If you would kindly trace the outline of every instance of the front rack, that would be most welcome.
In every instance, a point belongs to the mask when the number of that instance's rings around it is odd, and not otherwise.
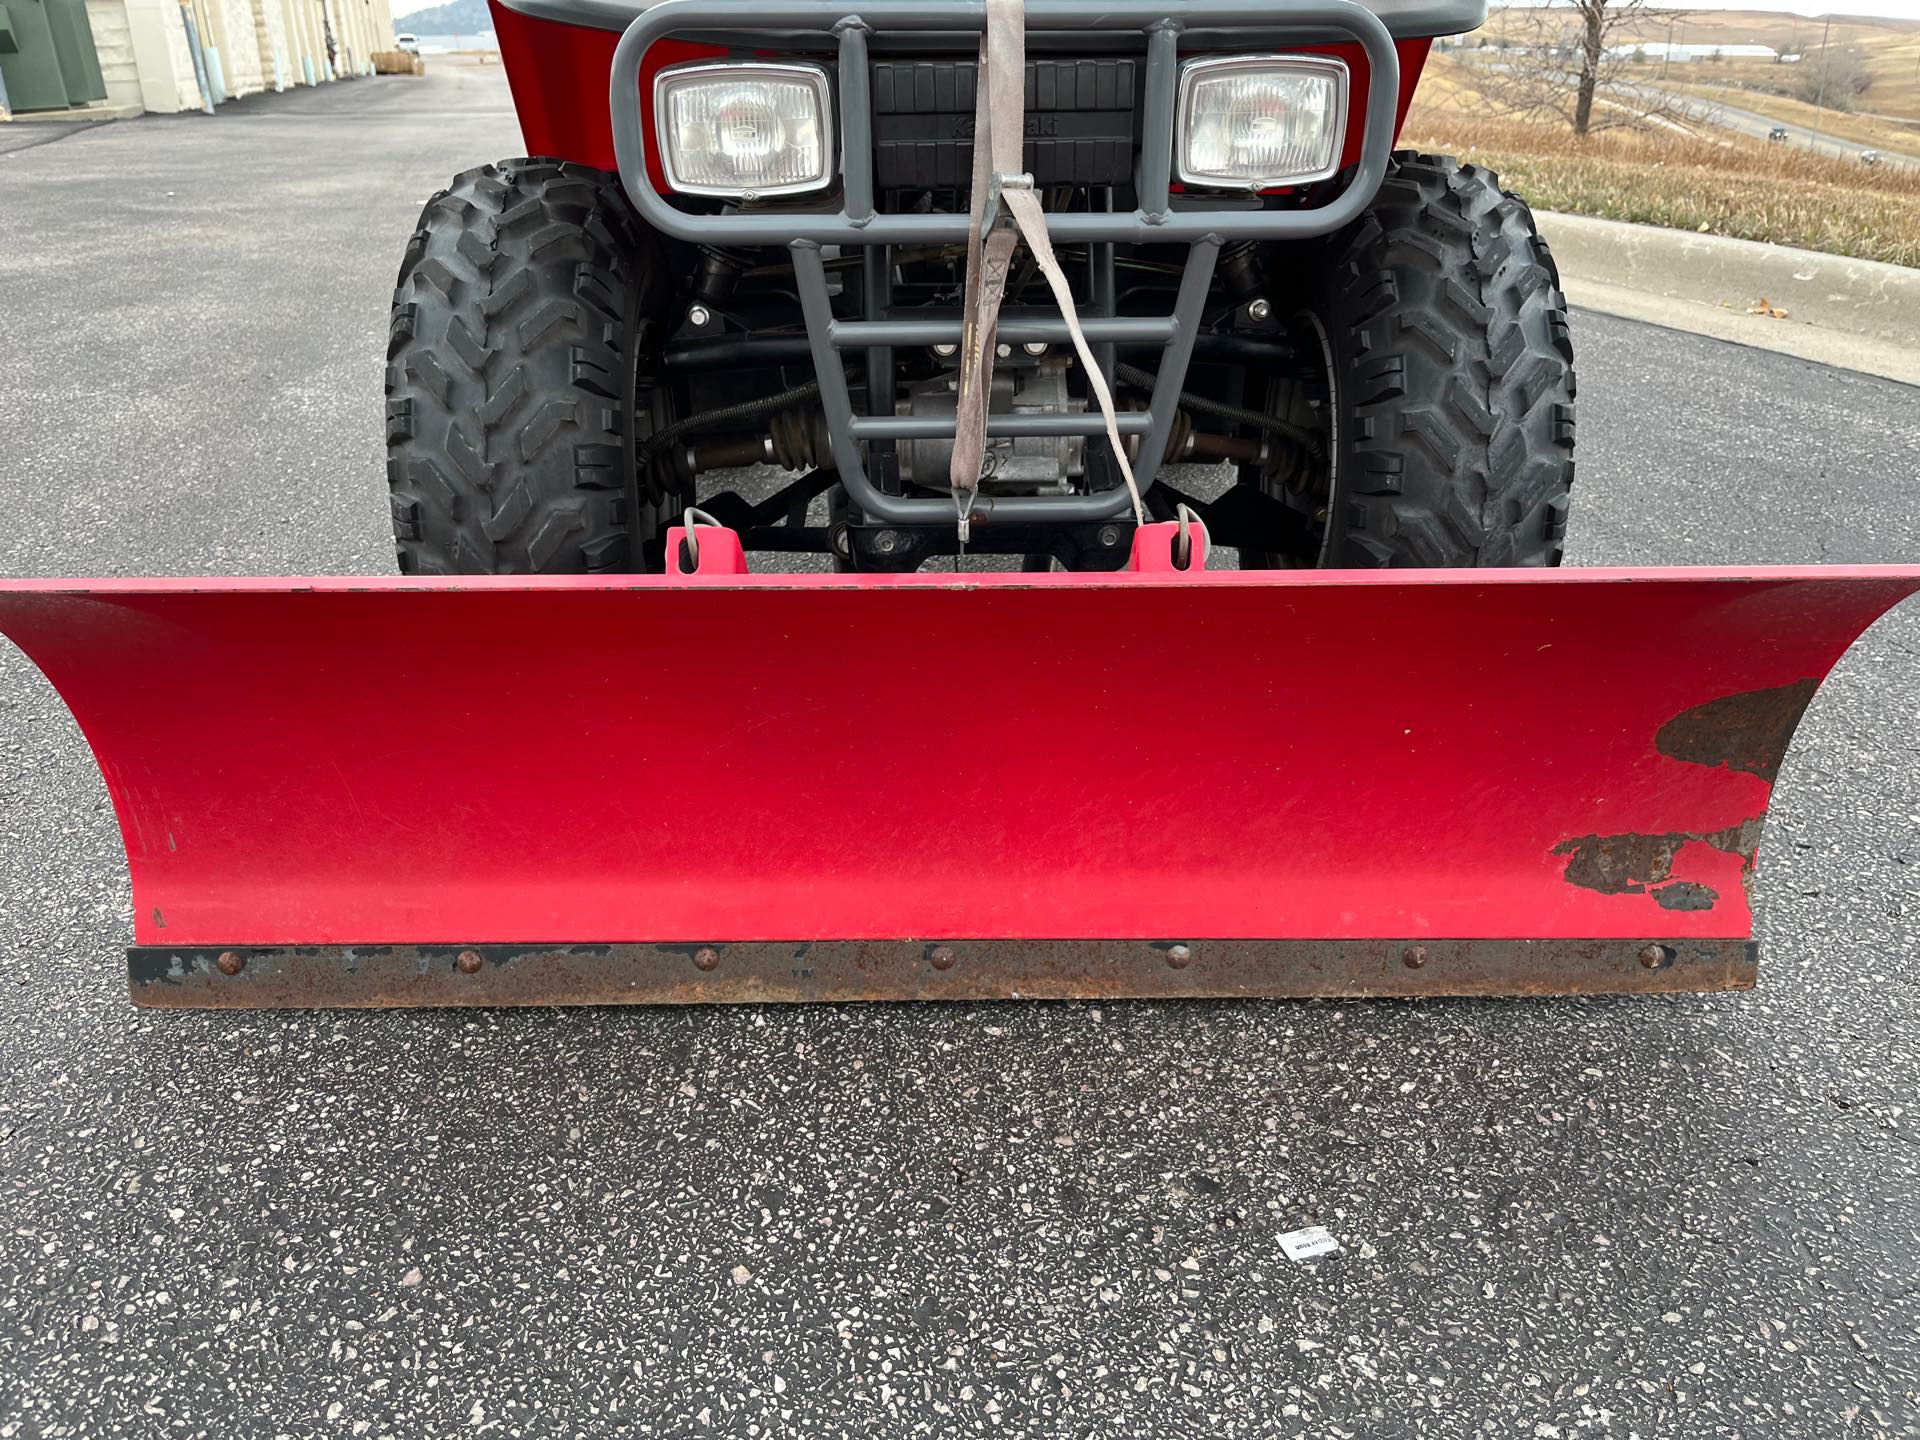
[[[872,482],[860,443],[954,438],[955,424],[942,418],[896,416],[892,405],[893,346],[960,342],[962,319],[886,316],[890,246],[957,244],[967,239],[967,213],[882,214],[876,210],[869,38],[878,31],[977,37],[986,26],[983,0],[887,0],[849,13],[850,0],[667,0],[644,11],[627,26],[615,50],[610,77],[613,135],[620,180],[643,219],[663,234],[701,244],[786,246],[790,254],[839,477],[853,503],[875,522],[903,525],[951,523],[951,499],[891,495]],[[1151,486],[1165,453],[1219,250],[1228,241],[1312,238],[1344,227],[1368,205],[1386,173],[1396,118],[1399,66],[1391,35],[1376,15],[1351,0],[1278,0],[1223,0],[1168,12],[1172,0],[1028,0],[1029,31],[1144,33],[1147,49],[1135,209],[1049,214],[1048,231],[1056,242],[1084,242],[1098,250],[1093,299],[1082,324],[1111,385],[1115,343],[1160,343],[1164,348],[1148,408],[1119,416],[1121,434],[1140,437],[1132,468],[1141,491]],[[640,70],[644,53],[657,40],[691,31],[726,34],[828,34],[837,42],[842,184],[838,209],[693,214],[677,208],[654,190],[646,165]],[[1182,37],[1208,45],[1358,43],[1368,58],[1368,83],[1359,164],[1347,187],[1327,205],[1299,210],[1264,209],[1246,197],[1178,195],[1171,190],[1176,94]],[[1188,244],[1188,259],[1171,316],[1132,317],[1115,313],[1111,247],[1118,243]],[[974,518],[1073,523],[1111,520],[1129,508],[1124,488],[1071,496],[979,497]],[[870,318],[835,319],[821,246],[865,247]],[[989,415],[988,437],[1101,435],[1105,428],[1099,414]],[[1057,315],[1002,323],[1003,340],[1065,343],[1066,322]],[[864,350],[870,414],[856,416],[840,351]]]

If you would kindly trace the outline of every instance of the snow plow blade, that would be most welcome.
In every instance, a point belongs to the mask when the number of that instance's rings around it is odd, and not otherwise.
[[[132,872],[132,998],[154,1007],[473,1005],[899,998],[1511,994],[1737,989],[1755,982],[1749,891],[1768,795],[1794,727],[1820,680],[1866,625],[1920,586],[1920,568],[754,576],[720,573],[619,579],[0,581],[0,625],[58,688],[93,748],[119,818]]]

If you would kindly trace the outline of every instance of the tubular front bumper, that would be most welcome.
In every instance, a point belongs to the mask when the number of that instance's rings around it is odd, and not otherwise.
[[[622,185],[646,222],[666,235],[704,244],[785,245],[790,251],[839,476],[854,503],[871,519],[893,524],[950,523],[951,500],[888,494],[872,481],[860,443],[953,438],[951,421],[894,415],[891,384],[869,383],[869,415],[856,416],[840,353],[863,350],[868,377],[892,376],[894,346],[960,341],[961,317],[906,319],[873,313],[876,291],[884,312],[887,246],[962,244],[969,222],[966,213],[879,213],[875,203],[869,39],[878,32],[977,37],[986,22],[981,0],[888,0],[855,8],[852,0],[667,0],[634,16],[615,50],[609,87],[614,143]],[[1164,455],[1218,253],[1226,241],[1310,238],[1335,231],[1361,214],[1385,177],[1395,124],[1399,69],[1393,34],[1374,11],[1350,0],[1221,0],[1174,9],[1167,0],[1028,0],[1029,31],[1141,33],[1147,46],[1134,210],[1061,213],[1048,219],[1055,242],[1085,242],[1095,250],[1095,295],[1083,323],[1103,368],[1111,372],[1115,342],[1158,342],[1165,347],[1148,409],[1121,416],[1121,433],[1140,437],[1132,467],[1141,490],[1150,487]],[[842,172],[837,209],[744,209],[718,215],[689,213],[656,192],[648,176],[640,80],[642,58],[655,41],[689,33],[736,36],[742,44],[798,32],[829,36],[837,46]],[[1359,163],[1344,189],[1326,205],[1294,209],[1266,208],[1244,196],[1175,195],[1170,188],[1181,37],[1204,36],[1211,47],[1240,34],[1270,44],[1357,43],[1367,56],[1369,74]],[[1097,281],[1115,243],[1187,244],[1190,255],[1171,316],[1119,316],[1110,286]],[[1086,495],[981,499],[974,518],[1083,523],[1119,517],[1129,504],[1123,488]],[[870,258],[869,314],[860,321],[834,318],[821,246],[864,247]],[[1099,435],[1105,429],[1097,413],[990,416],[989,436]],[[1003,338],[1063,343],[1069,335],[1058,314],[1003,323]]]

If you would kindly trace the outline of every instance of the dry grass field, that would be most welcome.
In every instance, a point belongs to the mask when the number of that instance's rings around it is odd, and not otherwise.
[[[1688,136],[1661,129],[1608,130],[1581,139],[1558,119],[1499,118],[1480,96],[1466,67],[1436,55],[1417,94],[1401,143],[1488,165],[1536,207],[1769,242],[1920,267],[1920,170],[1887,165],[1875,168],[1730,134]]]
[[[1816,52],[1825,36],[1828,44],[1855,46],[1865,61],[1869,84],[1852,107],[1859,112],[1920,121],[1920,20],[1835,16],[1829,31],[1820,19],[1759,11],[1715,10],[1680,12],[1654,10],[1612,37],[1618,44],[1639,41],[1703,44],[1762,44],[1782,54]],[[1694,84],[1792,91],[1795,80],[1794,66],[1775,63],[1703,60],[1666,68],[1662,79]],[[1537,12],[1515,8],[1493,11],[1482,36],[1524,38]],[[1565,25],[1563,11],[1555,22]]]
[[[1839,112],[1787,97],[1720,85],[1671,83],[1668,87],[1675,92],[1708,101],[1764,113],[1782,123],[1803,131],[1817,129],[1820,134],[1871,147],[1920,155],[1920,119],[1909,123],[1881,119],[1856,112]]]

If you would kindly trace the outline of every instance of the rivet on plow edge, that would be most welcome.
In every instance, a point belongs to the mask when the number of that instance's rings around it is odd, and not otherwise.
[[[1424,967],[1428,959],[1428,953],[1426,947],[1418,945],[1406,947],[1401,957],[1404,965],[1410,969],[1418,969]]]
[[[482,967],[482,958],[475,950],[462,950],[456,958],[456,966],[461,973],[469,975],[477,973]]]
[[[1660,969],[1671,963],[1674,958],[1674,952],[1667,947],[1657,944],[1650,944],[1639,951],[1638,958],[1642,966],[1649,969]]]
[[[1167,965],[1175,969],[1184,969],[1191,960],[1191,951],[1188,945],[1182,944],[1175,944],[1170,947],[1166,954]]]
[[[928,960],[935,969],[943,971],[952,968],[957,958],[952,948],[946,945],[937,945],[929,952]]]
[[[217,968],[222,974],[230,977],[238,975],[244,967],[245,961],[241,955],[234,951],[224,951],[218,957],[215,963]]]
[[[704,946],[696,950],[693,956],[693,962],[697,968],[703,971],[711,971],[719,964],[719,953],[714,947]]]

